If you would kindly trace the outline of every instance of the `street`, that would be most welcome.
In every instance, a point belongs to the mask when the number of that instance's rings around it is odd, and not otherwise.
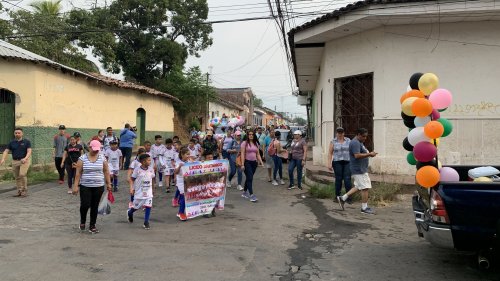
[[[180,223],[175,215],[177,210],[169,206],[173,193],[160,192],[155,198],[151,219],[151,230],[147,231],[142,228],[143,212],[136,212],[134,224],[128,224],[125,214],[129,197],[122,172],[121,190],[115,194],[116,201],[109,216],[98,217],[99,234],[80,233],[77,229],[79,221],[79,197],[66,194],[66,187],[51,183],[31,187],[29,198],[13,198],[14,191],[0,194],[0,280],[166,280],[500,280],[499,271],[483,272],[477,270],[474,257],[450,251],[435,249],[416,235],[409,195],[405,201],[392,204],[388,207],[376,209],[377,216],[360,215],[359,204],[348,205],[345,212],[339,211],[338,205],[330,201],[311,198],[303,190],[288,191],[285,186],[273,187],[266,182],[263,169],[259,169],[255,182],[258,203],[252,203],[240,197],[240,192],[233,188],[227,191],[226,210],[218,212],[215,218],[199,218]]]

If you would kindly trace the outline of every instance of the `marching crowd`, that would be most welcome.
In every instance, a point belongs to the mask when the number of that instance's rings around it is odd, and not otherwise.
[[[59,184],[63,184],[66,173],[69,194],[80,194],[80,230],[84,231],[86,227],[87,214],[90,208],[90,222],[88,230],[92,233],[97,233],[96,223],[99,202],[105,190],[117,192],[119,190],[118,177],[121,169],[127,171],[128,190],[130,194],[129,208],[127,212],[128,220],[132,224],[135,211],[144,209],[144,229],[150,229],[149,219],[156,187],[168,193],[175,189],[172,206],[179,207],[177,215],[181,221],[188,220],[185,213],[184,180],[181,171],[182,167],[188,163],[218,159],[228,159],[230,168],[226,188],[235,187],[242,192],[241,197],[257,203],[258,199],[254,193],[253,182],[254,175],[259,165],[267,170],[267,180],[271,186],[285,185],[283,174],[283,161],[288,161],[289,190],[295,188],[294,171],[297,175],[297,188],[302,189],[303,168],[307,158],[307,145],[300,130],[293,132],[293,137],[283,146],[280,130],[249,127],[245,129],[228,127],[224,130],[225,135],[216,137],[212,131],[208,129],[204,138],[193,137],[187,145],[183,145],[177,136],[164,140],[161,135],[155,136],[154,144],[146,140],[138,150],[136,158],[132,160],[132,150],[137,136],[133,127],[126,123],[119,136],[115,135],[111,127],[100,131],[87,143],[82,140],[79,131],[68,136],[64,125],[59,126],[59,133],[54,136],[54,158],[59,175]],[[335,183],[336,199],[343,210],[345,202],[350,203],[350,196],[359,190],[362,195],[362,212],[373,215],[373,210],[367,206],[368,194],[371,184],[367,171],[369,157],[377,156],[375,152],[368,152],[363,144],[368,132],[364,129],[358,130],[357,136],[352,140],[344,136],[344,129],[338,128],[336,137],[331,141],[329,168],[335,171]],[[28,196],[26,175],[31,154],[31,143],[23,137],[22,128],[15,128],[15,138],[9,145],[0,161],[0,165],[4,163],[7,154],[11,151],[13,159],[12,163],[18,191],[16,196],[23,197]],[[347,193],[341,196],[342,181]],[[354,180],[354,188],[351,188],[351,173]],[[232,182],[236,175],[236,183]]]

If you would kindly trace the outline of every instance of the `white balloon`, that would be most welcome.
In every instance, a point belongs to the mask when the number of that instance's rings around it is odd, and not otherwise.
[[[408,140],[411,145],[414,146],[418,143],[424,141],[429,142],[430,138],[427,137],[424,132],[424,127],[416,127],[409,132],[408,136]]]
[[[414,123],[416,127],[423,127],[432,120],[430,116],[426,116],[424,117],[417,117],[414,119]]]
[[[413,90],[409,84],[406,89],[406,92],[408,92],[412,90]]]

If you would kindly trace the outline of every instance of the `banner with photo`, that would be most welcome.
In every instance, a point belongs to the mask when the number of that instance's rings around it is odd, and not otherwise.
[[[182,173],[184,178],[184,182],[186,210],[185,212],[188,219],[199,216],[211,214],[214,209],[223,210],[225,201],[226,189],[226,184],[229,168],[229,162],[226,160],[214,160],[212,161],[189,163],[182,167]]]

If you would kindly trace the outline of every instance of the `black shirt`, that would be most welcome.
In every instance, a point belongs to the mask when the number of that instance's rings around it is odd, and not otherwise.
[[[74,147],[70,143],[65,149],[65,150],[67,153],[67,157],[65,161],[67,165],[68,164],[76,163],[81,155],[81,153],[83,150],[83,149],[82,145],[78,144],[77,143]]]
[[[15,139],[10,142],[7,148],[10,152],[11,150],[13,160],[20,160],[26,157],[28,148],[31,148],[31,144],[29,140],[23,138],[19,142]]]

